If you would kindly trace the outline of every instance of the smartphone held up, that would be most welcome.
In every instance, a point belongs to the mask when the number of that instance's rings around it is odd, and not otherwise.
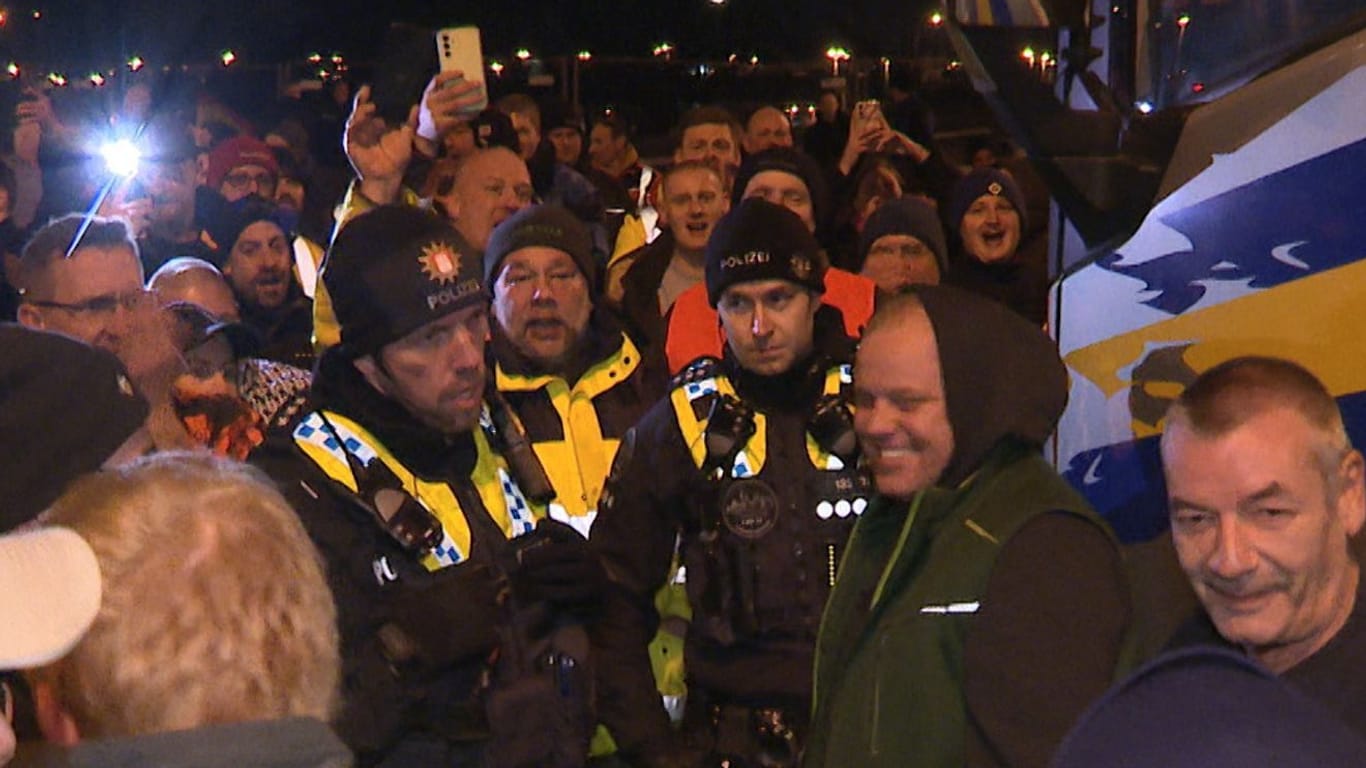
[[[471,26],[440,29],[434,34],[430,29],[407,23],[394,23],[389,26],[382,44],[371,85],[371,100],[376,106],[376,112],[391,128],[405,122],[412,107],[421,103],[425,87],[438,72],[460,71],[467,80],[483,80],[483,60],[479,29]],[[476,113],[487,107],[487,94],[481,89],[479,104],[467,110]]]

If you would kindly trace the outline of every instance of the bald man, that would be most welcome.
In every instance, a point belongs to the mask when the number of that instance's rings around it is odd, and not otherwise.
[[[775,147],[793,147],[794,143],[790,121],[783,112],[772,106],[762,106],[753,112],[747,120],[744,137],[742,141],[746,154],[753,154]]]
[[[167,262],[152,275],[148,282],[148,289],[154,293],[159,305],[165,306],[175,302],[189,302],[205,310],[219,320],[237,322],[240,318],[238,306],[231,289],[222,273],[209,262],[194,257],[177,257]]]

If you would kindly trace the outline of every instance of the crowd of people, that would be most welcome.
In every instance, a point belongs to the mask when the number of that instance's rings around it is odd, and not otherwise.
[[[289,117],[264,133],[144,89],[109,120],[156,140],[145,169],[104,189],[83,173],[77,132],[41,92],[26,100],[0,178],[5,323],[0,324],[0,670],[5,669],[0,761],[17,765],[546,766],[1366,765],[1366,633],[1353,539],[1366,521],[1366,462],[1348,441],[1336,403],[1312,373],[1287,360],[1241,357],[1208,370],[1174,403],[1162,444],[1172,532],[1141,552],[1131,551],[1040,455],[1068,402],[1068,374],[1047,331],[1045,239],[1016,176],[988,151],[965,166],[948,159],[910,76],[895,72],[886,104],[821,94],[818,122],[799,133],[774,105],[695,106],[679,119],[668,158],[641,157],[626,119],[514,93],[488,105],[483,82],[454,71],[437,75],[403,121],[381,118],[368,86],[357,89],[343,124]],[[322,146],[342,146],[347,168],[327,168]]]

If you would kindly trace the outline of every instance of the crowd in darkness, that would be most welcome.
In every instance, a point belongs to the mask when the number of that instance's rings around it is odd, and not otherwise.
[[[206,94],[149,79],[129,85],[116,106],[95,116],[26,89],[0,159],[0,668],[4,673],[0,765],[572,766],[926,766],[1366,764],[1360,574],[1348,544],[1366,519],[1366,465],[1347,440],[1335,402],[1313,374],[1288,361],[1245,357],[1210,369],[1174,404],[1162,446],[1173,530],[1133,552],[1040,455],[1068,400],[1068,373],[1047,331],[1047,233],[1026,160],[993,141],[960,158],[945,152],[914,70],[893,67],[881,102],[822,91],[810,126],[773,104],[688,104],[659,156],[643,154],[627,118],[521,92],[490,100],[480,79],[443,71],[402,114],[366,85],[287,94],[265,114],[239,114]],[[146,148],[137,173],[112,178],[90,156],[93,136],[124,136]]]

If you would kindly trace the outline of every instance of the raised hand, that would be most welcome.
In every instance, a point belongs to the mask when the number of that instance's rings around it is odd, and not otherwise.
[[[412,108],[404,125],[391,129],[377,113],[375,104],[370,102],[370,86],[362,86],[357,92],[352,111],[346,123],[343,139],[344,148],[347,158],[360,180],[360,191],[367,198],[376,204],[387,204],[397,200],[404,172],[411,160],[413,143],[417,124],[418,106]]]

